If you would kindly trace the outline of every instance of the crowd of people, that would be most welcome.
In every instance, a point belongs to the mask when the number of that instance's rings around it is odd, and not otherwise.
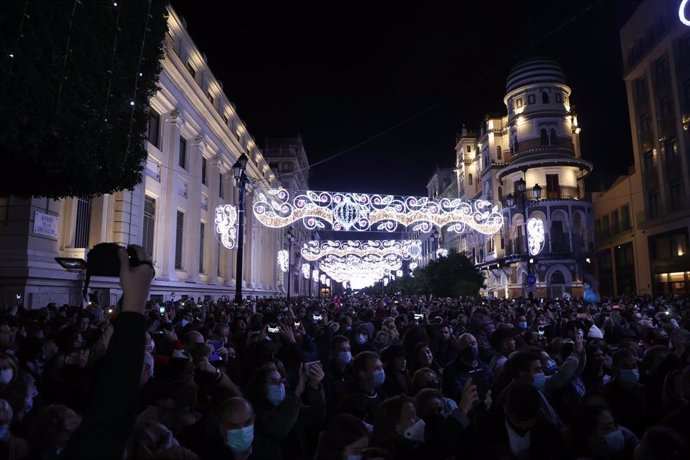
[[[589,304],[577,299],[445,299],[418,297],[354,295],[326,298],[263,299],[242,304],[187,299],[159,304],[148,301],[146,292],[130,296],[123,268],[124,307],[91,306],[84,308],[51,305],[37,310],[15,308],[0,315],[0,457],[12,460],[67,458],[182,459],[487,459],[690,459],[690,298],[681,296],[623,297]],[[138,267],[139,291],[147,290],[145,266]]]

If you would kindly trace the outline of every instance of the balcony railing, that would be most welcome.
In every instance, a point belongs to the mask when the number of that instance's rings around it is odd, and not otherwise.
[[[568,186],[560,186],[555,190],[547,191],[545,187],[542,187],[540,199],[537,199],[532,188],[528,188],[525,192],[526,199],[530,202],[536,202],[566,200],[577,200],[584,199],[578,187]],[[505,197],[503,197],[502,202],[503,206],[508,207]]]

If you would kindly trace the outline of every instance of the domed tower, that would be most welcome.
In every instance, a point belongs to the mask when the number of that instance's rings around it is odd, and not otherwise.
[[[510,161],[496,172],[496,177],[502,185],[505,196],[503,202],[506,223],[504,253],[505,262],[513,268],[508,288],[510,295],[560,296],[566,293],[581,295],[583,283],[588,274],[593,235],[593,211],[584,191],[584,177],[592,171],[592,164],[581,159],[577,118],[570,104],[571,89],[566,83],[564,72],[556,61],[543,57],[533,57],[517,63],[507,76],[505,102],[508,113],[507,129],[509,138]]]

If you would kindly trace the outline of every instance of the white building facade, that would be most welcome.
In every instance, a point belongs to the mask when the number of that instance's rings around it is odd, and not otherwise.
[[[592,165],[581,158],[577,117],[570,105],[571,90],[565,83],[565,76],[559,64],[549,58],[531,58],[517,64],[508,75],[504,103],[507,109],[507,116],[486,116],[478,134],[463,128],[456,145],[456,168],[458,197],[470,200],[482,199],[502,204],[505,224],[501,232],[491,236],[468,231],[459,238],[444,239],[452,243],[451,248],[467,255],[485,274],[487,295],[504,298],[525,296],[554,297],[565,294],[582,295],[583,284],[591,274],[590,262],[593,249],[593,211],[585,193],[584,178],[592,169]]]
[[[0,211],[5,217],[5,230],[0,241],[0,294],[5,304],[21,299],[26,307],[39,308],[52,301],[58,304],[80,304],[83,273],[67,271],[55,262],[55,256],[85,258],[88,249],[101,242],[142,245],[155,263],[156,275],[150,292],[153,299],[210,298],[233,297],[236,283],[242,282],[244,296],[276,296],[285,292],[283,276],[277,266],[276,254],[284,245],[284,231],[261,226],[252,216],[252,199],[254,190],[280,187],[279,182],[215,77],[187,32],[181,18],[169,9],[168,32],[158,91],[150,102],[148,155],[143,182],[133,190],[92,198],[73,198],[60,200],[4,198],[0,203]],[[243,151],[249,158],[246,171],[251,183],[247,195],[243,274],[236,273],[236,251],[223,248],[214,227],[216,205],[238,204],[238,190],[232,174],[232,166]],[[120,295],[119,280],[95,277],[90,282],[91,291],[98,290],[102,303],[113,304]]]

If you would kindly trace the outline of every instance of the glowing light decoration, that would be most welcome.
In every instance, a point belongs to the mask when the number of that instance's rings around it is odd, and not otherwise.
[[[320,282],[323,284],[325,284],[326,279],[326,275],[325,274],[321,274],[320,277]]]
[[[289,254],[287,250],[279,250],[277,254],[277,258],[279,267],[282,272],[287,272],[289,267],[288,265],[289,263]]]
[[[438,248],[436,252],[437,257],[447,257],[449,253],[447,249],[442,248]]]
[[[389,284],[389,280],[388,278],[384,278],[383,281],[384,286],[387,286]]]
[[[292,199],[289,192],[283,189],[272,189],[267,191],[267,195],[261,192],[256,193],[253,209],[255,217],[265,226],[279,228],[287,226],[301,219],[307,229],[324,229],[328,226],[335,231],[358,231],[381,230],[391,232],[395,231],[399,225],[428,234],[434,226],[446,227],[449,232],[462,233],[467,228],[486,234],[494,234],[502,228],[503,218],[499,208],[486,200],[465,201],[458,199],[431,200],[426,197],[403,196],[317,191],[308,191],[298,192]]]
[[[225,205],[220,205],[215,208],[215,232],[220,235],[221,244],[228,249],[234,249],[236,246],[237,228],[236,230],[237,216],[238,214],[235,206],[227,204]]]
[[[409,264],[409,267],[410,271],[414,271],[418,266],[419,265],[415,262],[413,262]]]
[[[319,279],[319,270],[314,269],[312,272],[312,280],[314,281],[318,281]]]
[[[303,263],[301,268],[304,279],[309,280],[310,278],[310,268],[309,264],[305,264],[307,263],[304,264]]]
[[[355,255],[350,255],[342,257],[332,255],[324,258],[320,261],[320,268],[337,282],[347,281],[352,289],[358,290],[372,285],[377,281],[387,276],[392,272],[402,268],[402,260],[393,255],[386,257],[371,255],[364,257],[359,257]]]
[[[685,12],[687,6],[688,0],[682,0],[680,4],[678,13],[680,21],[686,26],[690,26],[690,21],[687,17]]]
[[[397,270],[396,272],[396,276],[398,277],[402,277],[403,275],[403,271],[401,270]]]
[[[542,220],[538,218],[530,218],[527,222],[528,246],[529,254],[533,256],[539,254],[543,249],[545,242],[545,237],[544,224]]]
[[[301,254],[304,259],[310,261],[315,261],[328,256],[344,257],[348,255],[355,255],[361,257],[372,255],[383,257],[394,255],[399,257],[403,260],[416,260],[420,258],[422,253],[422,243],[418,240],[371,240],[367,241],[361,240],[326,240],[322,241],[310,241],[304,244],[301,250]]]

